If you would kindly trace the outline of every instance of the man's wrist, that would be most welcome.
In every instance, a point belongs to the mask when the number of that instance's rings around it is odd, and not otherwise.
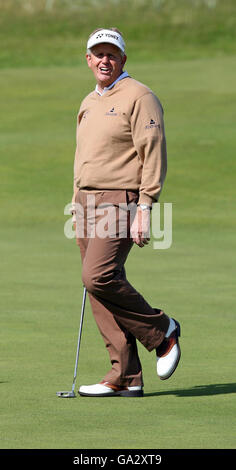
[[[138,207],[142,208],[140,209],[143,210],[151,210],[151,208],[148,204],[140,203],[142,204],[138,204]]]

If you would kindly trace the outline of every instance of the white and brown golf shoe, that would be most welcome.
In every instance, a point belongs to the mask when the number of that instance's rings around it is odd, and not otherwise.
[[[169,378],[173,374],[177,367],[181,356],[181,352],[179,344],[180,330],[180,324],[175,320],[171,318],[170,323],[171,323],[170,332],[165,338],[161,344],[156,350],[157,360],[157,374],[161,380],[165,380]]]
[[[115,396],[130,397],[139,397],[143,396],[143,391],[142,386],[121,387],[121,386],[114,385],[104,381],[100,382],[100,383],[92,385],[82,385],[79,389],[78,393],[82,396],[97,397],[111,397]]]

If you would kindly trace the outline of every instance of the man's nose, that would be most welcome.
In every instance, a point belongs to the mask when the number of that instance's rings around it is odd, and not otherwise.
[[[104,55],[102,59],[102,62],[107,63],[109,63],[110,60],[108,55]]]

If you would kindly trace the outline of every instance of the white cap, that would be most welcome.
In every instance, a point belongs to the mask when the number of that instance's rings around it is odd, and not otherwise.
[[[87,49],[91,49],[94,46],[101,43],[109,43],[114,45],[120,49],[124,54],[125,52],[125,44],[123,39],[121,35],[117,32],[112,30],[106,29],[102,29],[93,34],[89,39],[87,43]]]

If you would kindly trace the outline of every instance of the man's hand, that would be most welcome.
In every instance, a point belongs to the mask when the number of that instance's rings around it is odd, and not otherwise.
[[[134,219],[132,223],[130,233],[133,240],[139,247],[143,247],[149,243],[150,239],[150,209],[148,209],[142,210],[138,205],[137,210]]]

